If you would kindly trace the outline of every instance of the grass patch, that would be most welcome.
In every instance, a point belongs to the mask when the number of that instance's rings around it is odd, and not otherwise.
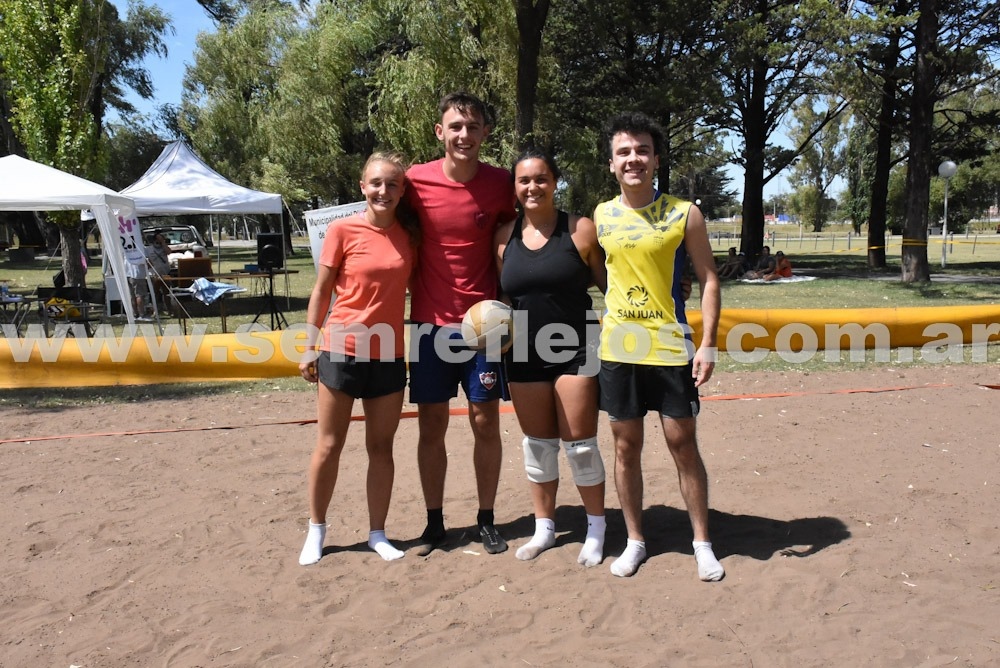
[[[734,282],[722,282],[722,308],[760,309],[829,308],[886,308],[966,305],[978,303],[995,304],[1000,303],[1000,283],[959,282],[903,283],[897,278],[876,278],[824,277],[814,281],[779,284],[758,284]],[[697,302],[695,294],[688,306],[695,307]]]

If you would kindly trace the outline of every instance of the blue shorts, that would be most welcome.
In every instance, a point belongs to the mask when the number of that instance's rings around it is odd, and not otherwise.
[[[458,395],[458,385],[462,387],[468,400],[473,403],[482,403],[500,399],[509,399],[501,361],[489,361],[485,354],[472,352],[465,347],[460,330],[457,326],[448,327],[415,323],[415,327],[411,331],[409,368],[410,402],[416,404],[427,404],[447,402]],[[445,341],[458,341],[449,347]]]

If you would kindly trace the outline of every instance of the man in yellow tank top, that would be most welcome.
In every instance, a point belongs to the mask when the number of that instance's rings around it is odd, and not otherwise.
[[[604,133],[610,152],[609,167],[620,185],[620,196],[597,207],[594,215],[599,242],[606,253],[608,286],[601,341],[600,408],[608,413],[615,446],[615,481],[628,532],[626,551],[610,565],[613,575],[631,577],[647,557],[641,521],[643,488],[641,458],[644,436],[644,417],[649,409],[659,413],[665,439],[679,473],[680,488],[693,530],[693,548],[701,581],[722,580],[725,571],[713,553],[708,530],[708,481],[696,438],[696,418],[700,406],[697,388],[708,381],[714,369],[717,329],[721,302],[719,284],[703,215],[695,205],[658,192],[654,184],[663,144],[663,132],[652,119],[637,113],[625,113],[610,119]],[[689,258],[701,287],[702,336],[695,348],[686,323],[680,283]]]

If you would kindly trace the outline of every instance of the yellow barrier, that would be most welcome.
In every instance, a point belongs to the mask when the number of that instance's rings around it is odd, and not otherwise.
[[[204,381],[236,381],[297,375],[305,331],[292,329],[275,332],[247,332],[215,335],[118,338],[0,338],[0,388],[105,386]],[[916,348],[1000,341],[1000,305],[975,306],[851,309],[723,309],[720,320],[718,349],[732,353],[770,350],[800,352],[832,349]],[[691,310],[689,317],[696,342],[700,340],[701,312]]]
[[[203,381],[232,381],[291,376],[298,375],[297,357],[302,351],[294,345],[294,330],[281,332],[263,332],[193,336],[138,337],[130,338],[52,338],[0,339],[0,388],[111,386]]]
[[[929,344],[969,344],[1000,340],[1000,305],[976,306],[842,309],[722,309],[718,336],[719,350],[749,350],[756,348],[771,350],[800,350],[804,347],[825,350],[829,348],[852,349],[852,343],[861,342],[864,349],[877,348],[922,347]],[[700,341],[701,312],[692,311],[687,314],[695,334],[694,341]]]

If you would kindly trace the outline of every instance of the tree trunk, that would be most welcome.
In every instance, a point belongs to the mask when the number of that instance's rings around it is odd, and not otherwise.
[[[292,221],[288,209],[283,207],[280,217],[281,230],[284,236],[286,257],[292,257],[294,254],[294,250],[292,242]]]
[[[79,225],[69,227],[60,225],[59,230],[62,252],[62,269],[64,273],[66,286],[84,286],[86,282],[86,274],[81,255],[81,242],[80,238],[81,226]]]
[[[673,148],[670,144],[671,140],[668,133],[664,132],[662,152],[659,161],[659,165],[656,178],[658,190],[663,193],[670,193],[671,173],[671,169],[669,157],[672,153]],[[671,117],[670,113],[664,113],[657,119],[662,129],[670,127]],[[691,193],[689,201],[694,202],[694,185],[690,187]]]
[[[765,160],[764,160],[767,137],[765,126],[766,112],[767,65],[763,60],[757,59],[752,70],[752,88],[748,106],[744,118],[745,158],[745,168],[741,249],[748,258],[754,259],[759,255],[764,243],[764,219],[763,196]]]
[[[23,155],[23,147],[18,140],[16,135],[10,122],[11,110],[8,99],[4,92],[7,88],[6,82],[0,77],[0,133],[3,143],[0,149],[0,155],[4,156],[8,155],[17,154]]]
[[[38,248],[42,248],[47,247],[46,239],[42,232],[33,212],[9,212],[6,216],[6,220],[17,239],[20,246],[30,246]]]
[[[886,267],[885,235],[887,226],[888,192],[891,168],[892,139],[894,135],[897,100],[898,74],[896,74],[899,56],[899,35],[894,30],[890,43],[880,64],[884,76],[876,137],[876,150],[874,170],[871,184],[868,238],[868,268],[881,269]]]
[[[930,179],[933,158],[932,150],[933,117],[935,97],[936,66],[933,62],[939,24],[937,0],[922,0],[919,4],[919,16],[916,29],[916,48],[913,93],[909,137],[910,142],[906,183],[906,203],[902,255],[902,282],[926,282],[930,280],[927,247],[927,235]]]
[[[42,245],[47,248],[50,252],[55,252],[60,248],[61,242],[61,234],[59,225],[53,222],[42,212],[33,212],[34,221],[39,233],[44,241]]]
[[[538,0],[536,4],[531,0],[517,0],[516,15],[519,37],[517,70],[515,132],[519,147],[523,149],[535,145],[534,130],[535,106],[539,73],[538,62],[541,46],[542,35],[549,8],[549,0]]]

